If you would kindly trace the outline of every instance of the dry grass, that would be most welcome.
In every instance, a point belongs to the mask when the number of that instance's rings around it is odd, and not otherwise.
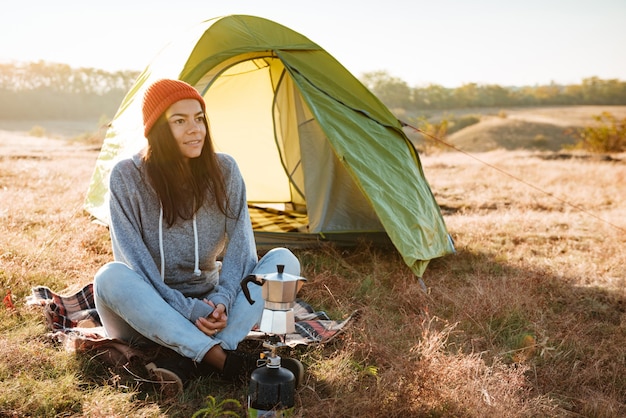
[[[626,415],[626,331],[625,327],[626,235],[626,155],[612,161],[583,157],[551,159],[553,155],[523,151],[497,151],[471,156],[455,153],[423,156],[423,166],[459,252],[431,263],[424,278],[429,291],[425,293],[395,252],[363,247],[353,250],[324,249],[298,252],[308,279],[301,296],[336,319],[358,310],[358,318],[342,338],[325,346],[296,349],[307,367],[306,383],[297,393],[297,416],[341,417],[408,416],[443,417],[610,417]],[[205,380],[191,386],[180,400],[160,400],[149,386],[136,381],[124,369],[109,367],[90,355],[73,356],[48,341],[41,311],[23,305],[32,286],[42,284],[60,291],[71,291],[89,282],[100,265],[111,258],[106,230],[91,223],[80,208],[97,154],[88,147],[45,138],[15,137],[2,131],[0,167],[0,285],[13,291],[18,312],[0,311],[0,416],[190,416],[210,393],[219,400],[234,398],[245,404],[245,387],[219,386]]]

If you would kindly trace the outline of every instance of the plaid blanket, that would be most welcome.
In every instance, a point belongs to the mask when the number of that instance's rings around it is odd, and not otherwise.
[[[53,340],[62,344],[69,351],[81,352],[91,350],[97,350],[109,362],[115,364],[122,364],[132,360],[137,357],[145,359],[146,353],[121,341],[107,337],[95,307],[93,295],[93,285],[92,282],[74,294],[65,296],[59,294],[44,286],[33,287],[31,295],[27,297],[27,305],[42,305],[47,324],[50,330],[47,336]],[[299,345],[320,344],[328,342],[337,336],[355,316],[354,314],[342,321],[331,320],[324,311],[316,311],[307,303],[302,300],[297,299],[294,309],[296,333],[286,335],[285,344],[291,347]],[[253,330],[248,334],[248,339],[266,339],[264,333]]]

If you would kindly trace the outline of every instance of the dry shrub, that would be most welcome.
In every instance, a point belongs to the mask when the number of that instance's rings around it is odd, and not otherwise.
[[[592,152],[603,153],[613,153],[626,151],[626,118],[619,119],[610,112],[605,111],[600,114],[592,116],[595,123],[589,125],[572,131],[571,134],[579,140],[574,147]]]

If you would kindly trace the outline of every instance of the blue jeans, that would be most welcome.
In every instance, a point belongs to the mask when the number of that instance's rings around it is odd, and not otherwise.
[[[141,345],[152,342],[169,348],[200,363],[208,351],[218,343],[225,350],[234,350],[261,318],[263,310],[261,286],[249,285],[250,296],[256,303],[250,305],[242,291],[238,292],[234,303],[229,313],[227,326],[213,337],[208,336],[201,331],[189,320],[183,316],[168,304],[153,287],[125,264],[118,262],[112,262],[103,266],[96,274],[94,280],[94,295],[96,307],[105,330],[108,336],[133,344]],[[300,263],[292,252],[284,248],[275,248],[261,258],[252,273],[257,274],[276,273],[276,265],[281,264],[285,266],[285,273],[300,276]]]

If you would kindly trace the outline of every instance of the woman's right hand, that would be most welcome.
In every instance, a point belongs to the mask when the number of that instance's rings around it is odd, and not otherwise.
[[[208,336],[212,337],[226,327],[227,323],[227,319],[226,309],[223,304],[218,304],[217,306],[212,302],[205,299],[204,302],[208,304],[214,308],[212,313],[206,318],[202,317],[196,320],[195,324],[202,332]]]

